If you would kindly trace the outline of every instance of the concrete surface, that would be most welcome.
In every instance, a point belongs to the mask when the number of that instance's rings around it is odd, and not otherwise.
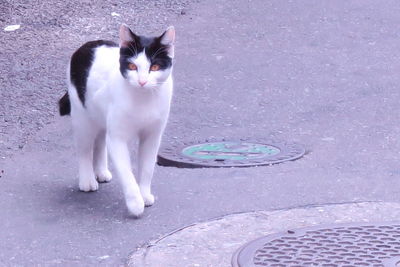
[[[372,201],[400,202],[399,133],[399,89],[400,57],[398,32],[400,3],[396,1],[321,1],[206,0],[188,5],[184,14],[168,18],[166,23],[175,25],[177,32],[175,79],[175,92],[170,120],[163,142],[165,146],[172,140],[191,140],[212,137],[256,137],[291,141],[304,144],[309,152],[301,160],[268,167],[219,169],[178,169],[170,167],[156,167],[153,189],[157,199],[154,207],[146,209],[144,216],[137,220],[128,217],[118,180],[102,185],[97,193],[80,193],[77,186],[77,165],[72,147],[69,119],[56,116],[56,99],[64,92],[63,75],[69,53],[82,41],[96,37],[115,38],[118,23],[89,12],[83,21],[78,19],[81,6],[72,7],[82,31],[75,31],[73,19],[58,35],[59,41],[50,44],[45,39],[56,32],[58,26],[44,27],[40,31],[20,30],[10,33],[1,32],[2,58],[5,67],[1,68],[1,127],[0,169],[5,171],[0,178],[0,261],[6,265],[96,265],[113,266],[126,263],[129,254],[148,242],[185,226],[234,213],[275,210],[318,205]],[[143,11],[149,24],[149,32],[164,27]],[[31,113],[31,107],[41,114],[25,118],[23,126],[18,125],[18,116]],[[104,16],[113,10],[96,6]],[[26,58],[30,59],[24,68],[15,67]],[[14,23],[13,18],[7,18],[0,26]],[[37,11],[44,12],[52,6],[42,5]],[[133,18],[134,14],[127,13],[121,20]],[[141,23],[142,33],[147,32],[145,23]],[[13,45],[19,49],[8,52]],[[34,127],[38,121],[43,127]],[[95,27],[86,29],[85,24]]]
[[[210,267],[217,266],[231,266],[232,256],[241,246],[260,237],[275,233],[281,233],[300,228],[318,225],[326,225],[356,222],[394,222],[400,219],[400,203],[378,203],[366,202],[350,204],[328,205],[304,208],[298,208],[286,210],[268,211],[260,211],[228,215],[223,217],[189,226],[169,234],[157,240],[150,241],[147,245],[139,249],[131,255],[128,266],[147,266],[151,267],[174,266],[184,266],[191,267],[206,266]]]

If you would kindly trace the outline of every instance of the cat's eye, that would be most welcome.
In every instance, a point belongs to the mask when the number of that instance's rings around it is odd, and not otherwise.
[[[155,64],[151,66],[150,69],[152,71],[158,71],[160,69],[160,65],[156,64]]]
[[[131,63],[129,63],[128,66],[129,69],[132,70],[137,70],[137,66],[135,64]]]

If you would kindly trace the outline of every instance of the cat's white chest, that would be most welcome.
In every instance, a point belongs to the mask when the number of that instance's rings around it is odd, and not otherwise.
[[[147,127],[164,119],[163,114],[167,114],[166,105],[159,99],[142,99],[143,102],[139,101],[135,101],[132,105],[130,110],[126,114],[137,126],[142,127]]]
[[[126,130],[132,133],[147,130],[151,131],[154,128],[163,127],[167,121],[169,112],[172,92],[172,81],[166,84],[162,87],[153,92],[143,91],[135,89],[131,90],[122,86],[118,88],[123,91],[115,95],[109,108],[109,123],[111,120],[111,128],[113,121],[119,121],[119,125],[126,128]]]

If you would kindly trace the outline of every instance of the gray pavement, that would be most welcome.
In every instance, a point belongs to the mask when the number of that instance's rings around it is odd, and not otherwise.
[[[174,266],[184,266],[191,267],[206,266],[210,267],[217,266],[231,266],[232,255],[245,244],[258,238],[275,233],[286,233],[290,230],[318,225],[325,225],[329,226],[355,222],[362,223],[366,225],[384,221],[393,223],[399,220],[400,214],[400,203],[370,202],[359,203],[329,205],[273,211],[259,211],[228,215],[205,222],[198,223],[178,230],[159,239],[153,240],[133,253],[130,258],[128,266],[147,266],[151,267]],[[314,266],[319,266],[316,260]]]
[[[397,207],[400,198],[399,135],[399,69],[398,31],[400,2],[394,1],[377,2],[373,1],[250,1],[206,0],[190,4],[185,13],[167,21],[176,26],[177,36],[175,79],[175,92],[170,120],[162,145],[178,140],[204,139],[210,137],[253,137],[292,141],[304,144],[309,152],[300,160],[267,167],[215,169],[178,169],[170,167],[156,167],[153,189],[157,199],[153,207],[146,209],[144,216],[137,220],[128,217],[118,180],[102,185],[97,193],[79,193],[76,176],[77,170],[71,142],[71,132],[68,118],[46,117],[47,126],[31,133],[26,145],[11,157],[6,153],[0,163],[5,172],[0,179],[0,262],[6,265],[96,265],[113,266],[126,263],[130,254],[149,242],[183,227],[236,213],[276,210],[339,203],[370,202],[390,202],[377,219],[386,220]],[[304,208],[292,225],[299,225],[316,210]],[[365,217],[350,214],[349,220],[373,219],[373,210],[366,209]],[[45,100],[54,103],[63,90],[60,86]],[[21,103],[10,97],[10,103],[25,111],[30,102]],[[30,79],[19,79],[12,70],[14,80],[29,89]],[[64,51],[57,61],[57,69],[65,69],[62,64],[69,51]],[[7,132],[2,142],[9,144],[14,132]],[[86,33],[70,33],[73,38],[82,39]],[[108,29],[97,33],[98,37],[108,36]],[[226,266],[224,261],[203,266]],[[9,93],[0,95],[8,101]],[[61,41],[56,47],[61,48],[65,43]],[[56,83],[62,84],[61,76]],[[28,120],[29,125],[36,123]]]

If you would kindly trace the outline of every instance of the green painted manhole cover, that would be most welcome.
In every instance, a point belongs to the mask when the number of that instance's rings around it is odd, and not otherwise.
[[[226,140],[207,140],[203,142],[186,142],[174,144],[160,149],[158,160],[158,164],[164,166],[172,166],[185,168],[208,167],[247,167],[254,166],[269,165],[297,159],[304,155],[305,150],[301,145],[293,143],[265,141],[259,140],[247,140],[243,139],[238,141]]]

